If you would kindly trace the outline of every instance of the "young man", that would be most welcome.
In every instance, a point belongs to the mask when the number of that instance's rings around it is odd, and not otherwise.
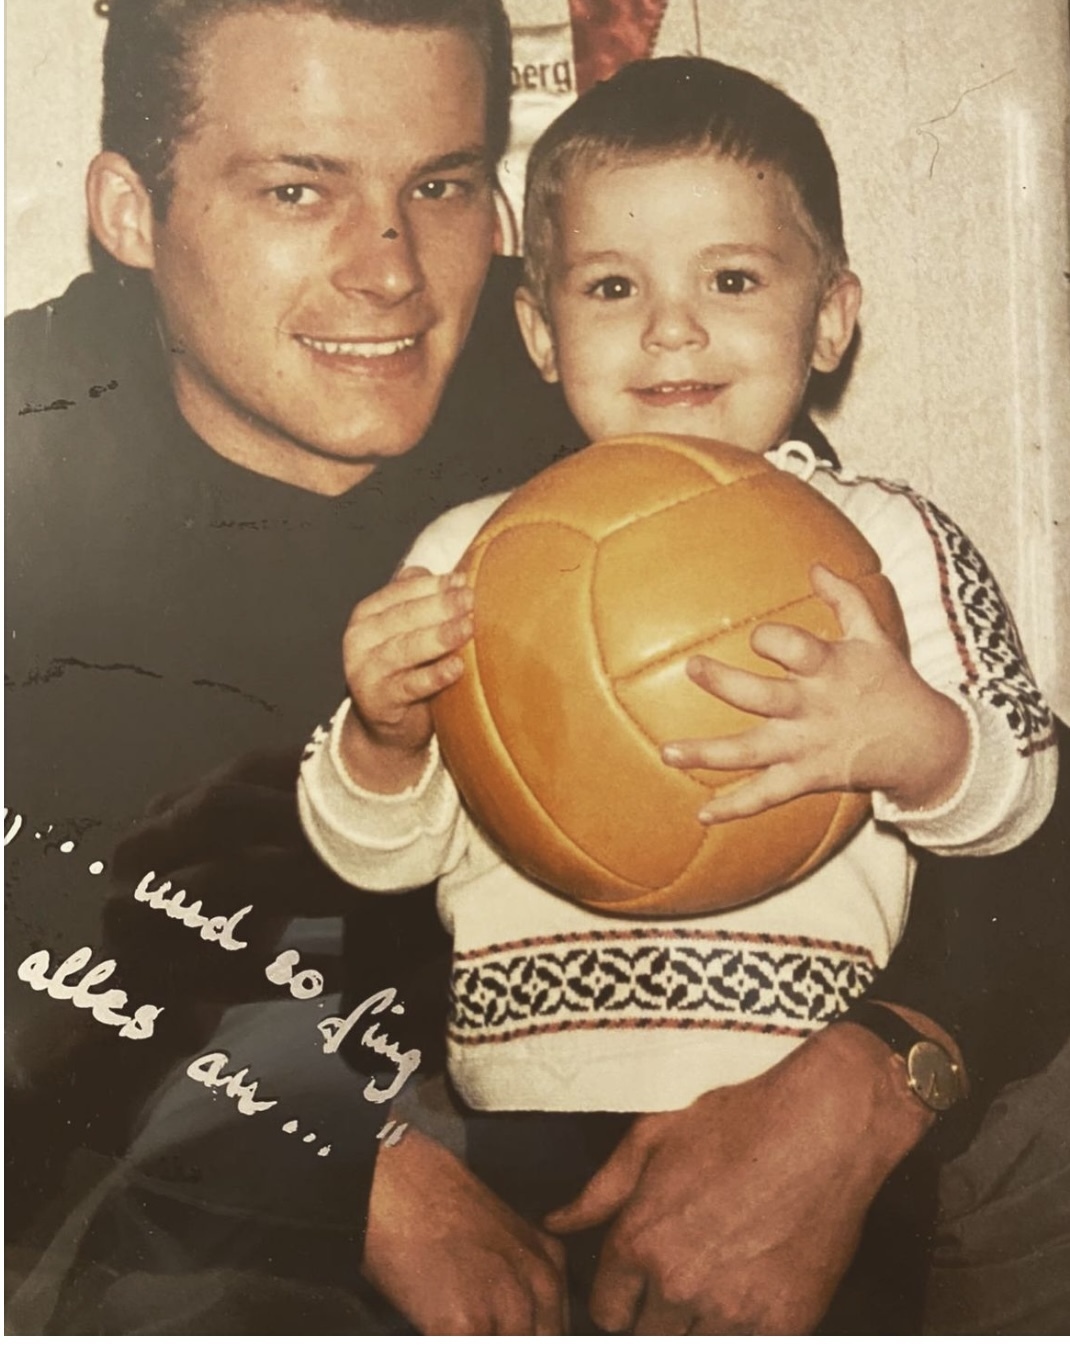
[[[513,279],[492,275],[466,363],[458,364],[490,265],[495,233],[493,171],[507,131],[508,26],[496,2],[393,4],[387,28],[358,21],[374,4],[133,3],[111,7],[102,152],[89,171],[88,196],[95,239],[115,263],[77,282],[62,300],[10,322],[11,705],[8,784],[26,830],[11,843],[16,894],[8,944],[13,1056],[19,1080],[33,1086],[54,1056],[55,1087],[19,1090],[30,1105],[10,1133],[32,1217],[73,1126],[90,1113],[92,1145],[110,1143],[109,1102],[131,1111],[157,1046],[188,1061],[202,1040],[184,1002],[194,1000],[200,1020],[240,977],[250,995],[269,996],[270,942],[258,925],[275,894],[289,913],[330,908],[310,855],[285,851],[285,822],[263,778],[239,796],[229,780],[225,842],[236,849],[241,824],[268,825],[266,862],[248,845],[212,880],[201,865],[188,884],[211,917],[251,907],[235,937],[251,946],[227,953],[132,897],[148,868],[177,876],[157,833],[141,872],[112,866],[111,850],[155,797],[183,789],[238,753],[296,745],[335,694],[335,674],[321,675],[316,643],[338,638],[357,584],[374,586],[386,580],[414,529],[443,503],[481,494],[488,481],[516,481],[565,445],[572,427],[530,377],[507,310]],[[137,1004],[161,1006],[153,1039],[138,1042],[13,974],[27,956],[46,949],[53,968],[84,946],[104,960],[98,917],[110,873],[116,876],[111,912],[122,922],[141,916],[136,938],[120,939],[111,984]],[[381,1109],[369,1105],[332,1156],[356,1164],[349,1186],[348,1270],[356,1268]],[[264,1162],[305,1159],[274,1126]],[[363,939],[385,951],[399,934],[357,917]],[[93,1035],[69,1080],[66,1041],[86,1029]],[[77,852],[44,851],[33,832],[77,840]],[[284,1194],[259,1181],[260,1213],[280,1209]],[[226,1181],[209,1173],[199,1190],[226,1204]],[[307,1183],[321,1193],[333,1166],[321,1161]],[[296,754],[286,793],[292,819]],[[271,1059],[246,1062],[271,1076]]]
[[[375,1164],[364,1266],[395,1307],[424,1331],[561,1327],[561,1285],[554,1242],[513,1215],[444,1150],[412,1132],[376,1157],[377,1107],[345,1113],[351,1134],[311,1172],[309,1151],[273,1122],[284,1108],[219,1124],[226,1101],[183,1075],[204,1048],[205,1020],[236,983],[263,995],[273,920],[343,906],[297,838],[290,768],[211,775],[199,794],[180,791],[240,752],[295,744],[337,698],[331,655],[358,590],[380,588],[420,527],[451,504],[514,484],[577,439],[559,403],[546,400],[512,330],[513,272],[492,265],[491,169],[504,139],[508,62],[500,10],[474,1],[112,0],[106,76],[105,153],[90,170],[90,216],[97,241],[117,262],[9,327],[10,646],[9,790],[24,823],[7,848],[13,888],[11,962],[47,948],[54,964],[82,946],[97,950],[102,884],[115,877],[113,909],[143,916],[138,943],[122,942],[111,984],[161,1007],[156,1038],[180,1064],[183,1139],[119,1209],[107,1204],[94,1222],[92,1247],[104,1269],[63,1293],[56,1321],[125,1329],[322,1330],[363,1319],[349,1293]],[[739,1248],[740,1255],[688,1295],[689,1321],[734,1320],[740,1301],[764,1302],[773,1283],[801,1327],[814,1322],[850,1254],[854,1232],[879,1181],[931,1122],[889,1047],[860,1028],[835,1028],[798,1054],[798,1066],[756,1089],[718,1089],[672,1126],[640,1123],[600,1191],[616,1218],[599,1293],[621,1324],[653,1322],[670,1278],[711,1245]],[[34,1212],[76,1123],[114,1096],[132,1107],[153,1041],[125,1041],[85,1010],[12,977],[15,1077],[30,1118],[9,1140]],[[349,896],[351,1002],[392,983],[411,1005],[421,940],[410,908],[401,927],[383,925],[379,907]],[[150,867],[217,916],[242,910],[249,949],[227,952],[131,897]],[[57,1095],[32,1085],[84,1019],[97,1038]],[[677,1167],[694,1171],[697,1144],[706,1166],[693,1213],[708,1234],[697,1249],[668,1194]],[[295,1116],[320,1121],[271,1072],[273,1058],[241,1060]],[[941,970],[913,980],[908,966],[893,997],[943,1005]],[[161,792],[159,809],[102,875],[95,869]],[[711,1156],[702,1138],[713,1126],[753,1148]],[[82,1183],[94,1174],[109,1133],[82,1139]],[[314,1210],[332,1196],[348,1218],[332,1226]],[[335,1286],[280,1294],[281,1278]],[[287,1211],[283,1189],[307,1191],[307,1206]],[[57,1208],[66,1215],[80,1180],[74,1171]],[[230,1180],[251,1151],[255,1181]]]

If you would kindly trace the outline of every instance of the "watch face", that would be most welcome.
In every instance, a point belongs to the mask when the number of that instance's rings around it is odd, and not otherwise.
[[[910,1050],[907,1061],[907,1070],[910,1087],[923,1102],[934,1110],[943,1111],[954,1105],[963,1095],[961,1075],[958,1066],[939,1045],[931,1041],[923,1041],[915,1044]]]

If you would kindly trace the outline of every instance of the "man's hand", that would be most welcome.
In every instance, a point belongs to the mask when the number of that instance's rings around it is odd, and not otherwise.
[[[562,1244],[524,1221],[499,1199],[444,1147],[411,1128],[399,1144],[379,1151],[371,1196],[362,1273],[422,1334],[564,1334],[567,1328],[567,1302]]]
[[[861,1028],[844,1024],[822,1030],[774,1069],[754,1080],[709,1092],[683,1111],[641,1117],[574,1203],[546,1219],[551,1232],[564,1234],[612,1220],[592,1292],[591,1315],[605,1330],[653,1334],[801,1333],[818,1324],[855,1250],[866,1211],[885,1177],[931,1125],[931,1114],[908,1093],[900,1066],[886,1046]]]
[[[755,652],[784,668],[786,677],[763,677],[699,655],[689,661],[688,674],[696,684],[738,708],[763,717],[758,726],[729,738],[668,743],[662,749],[666,763],[685,769],[752,770],[755,775],[703,806],[699,820],[711,824],[751,815],[804,794],[836,790],[881,791],[903,810],[930,808],[951,797],[964,775],[969,754],[969,732],[964,715],[952,701],[928,685],[879,624],[860,589],[818,565],[811,570],[814,592],[834,610],[844,637],[829,642],[791,625],[764,623],[756,628],[750,641]]]
[[[343,640],[343,661],[353,707],[342,728],[341,751],[349,774],[360,785],[385,793],[399,792],[418,780],[432,732],[430,698],[460,678],[464,666],[456,651],[472,636],[472,592],[461,575],[436,576],[419,567],[408,567],[386,586],[355,607]]]

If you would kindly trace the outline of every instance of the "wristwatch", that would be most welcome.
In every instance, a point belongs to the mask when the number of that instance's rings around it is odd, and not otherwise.
[[[966,1097],[968,1089],[963,1069],[943,1045],[920,1032],[893,1010],[883,1005],[865,1000],[858,1000],[851,1005],[838,1021],[851,1022],[868,1030],[885,1042],[905,1063],[907,1087],[921,1102],[935,1112],[946,1112]]]

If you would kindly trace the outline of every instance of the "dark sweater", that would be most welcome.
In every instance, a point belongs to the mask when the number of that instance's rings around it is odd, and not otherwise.
[[[7,958],[9,1077],[16,1085],[8,1156],[32,1212],[78,1142],[106,1150],[120,1146],[136,1105],[163,1069],[195,1051],[220,1000],[288,996],[262,974],[282,916],[348,911],[356,991],[363,983],[360,957],[370,955],[372,984],[425,985],[421,958],[436,951],[440,934],[431,903],[364,902],[320,867],[300,837],[292,788],[300,747],[342,694],[341,635],[354,604],[384,584],[418,531],[445,508],[514,485],[580,441],[561,399],[544,385],[524,353],[511,312],[516,266],[503,260],[494,265],[467,347],[426,440],[339,498],[323,497],[250,472],[220,457],[195,436],[177,412],[167,379],[150,286],[137,273],[84,275],[60,298],[7,322],[7,804],[24,822],[8,847]],[[13,975],[25,955],[47,948],[56,963],[85,944],[119,964],[107,985],[164,1008],[152,1041],[124,1041],[85,1011],[33,990]],[[255,905],[240,930],[250,949],[225,955],[170,919],[132,901],[137,881],[148,868],[176,877],[212,916]],[[283,753],[283,775],[269,757],[251,789],[210,792],[209,807],[192,827],[182,810],[146,839],[137,829],[159,796],[179,796],[226,762],[252,751]],[[209,867],[202,861],[227,852],[228,836],[252,832],[266,842]],[[370,1173],[379,1108],[354,1120]]]

